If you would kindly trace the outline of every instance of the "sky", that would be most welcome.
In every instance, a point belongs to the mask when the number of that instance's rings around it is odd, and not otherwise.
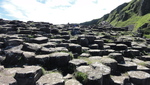
[[[94,19],[101,18],[103,15],[108,13],[115,8],[123,3],[131,1],[132,0],[0,0],[0,18],[8,20],[12,20],[29,21],[33,21],[42,22],[40,21],[49,22],[55,24],[67,24],[68,22],[71,23],[81,23],[87,21],[93,20]]]

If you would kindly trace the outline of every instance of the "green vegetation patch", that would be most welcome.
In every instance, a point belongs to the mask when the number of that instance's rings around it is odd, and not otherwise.
[[[87,82],[88,76],[86,73],[79,72],[75,72],[75,78],[80,82],[84,84]]]

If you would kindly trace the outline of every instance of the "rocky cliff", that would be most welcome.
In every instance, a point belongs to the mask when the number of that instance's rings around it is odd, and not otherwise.
[[[110,23],[114,26],[119,27],[131,26],[132,24],[134,27],[134,31],[135,31],[139,28],[143,28],[144,31],[149,31],[148,29],[150,21],[150,1],[148,0],[132,0],[131,2],[127,3],[125,3],[119,6],[110,12],[110,13],[105,15],[98,20],[97,21],[95,24],[99,24],[102,21],[106,21]],[[88,23],[90,23],[89,21]]]

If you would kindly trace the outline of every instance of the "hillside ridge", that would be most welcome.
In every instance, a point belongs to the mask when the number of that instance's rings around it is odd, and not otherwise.
[[[89,25],[100,25],[101,22],[104,21],[108,22],[114,26],[115,27],[122,27],[131,26],[131,24],[134,28],[133,32],[134,31],[136,31],[140,29],[138,28],[142,28],[143,33],[144,32],[149,32],[150,34],[150,31],[148,29],[150,22],[149,23],[150,19],[150,1],[148,0],[133,0],[128,3],[124,3],[120,5],[109,13],[110,14],[105,14],[104,16],[97,20],[97,23],[95,20],[95,23],[90,23],[93,21],[86,22],[81,24],[84,24],[89,23]]]

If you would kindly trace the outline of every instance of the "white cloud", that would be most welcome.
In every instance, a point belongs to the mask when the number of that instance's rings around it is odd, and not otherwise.
[[[102,17],[104,14],[108,13],[113,9],[119,5],[123,3],[132,0],[4,0],[1,7],[2,7],[9,13],[6,15],[13,17],[14,17],[17,19],[25,21],[31,20],[36,21],[43,21],[50,22],[55,24],[66,23],[70,22],[73,23],[79,23]]]

